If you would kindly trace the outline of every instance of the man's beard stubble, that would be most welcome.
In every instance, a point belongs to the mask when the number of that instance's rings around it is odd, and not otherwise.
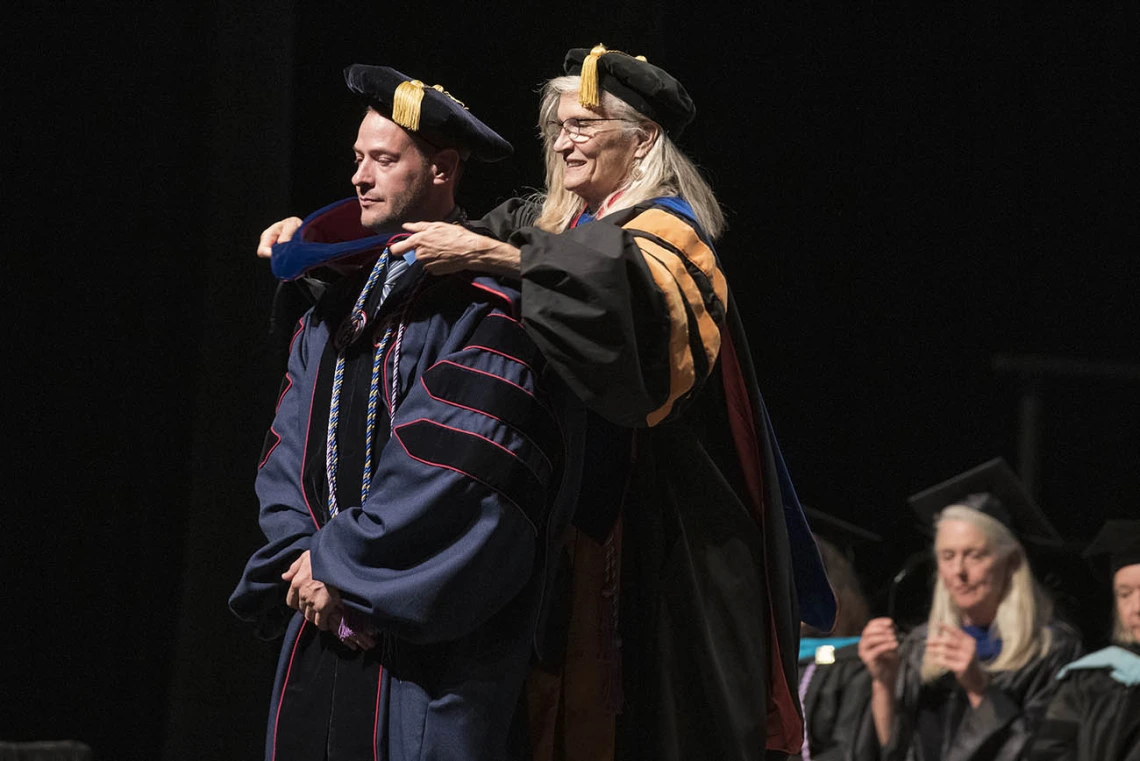
[[[423,216],[422,210],[426,205],[427,198],[432,186],[432,178],[426,163],[423,172],[416,175],[415,184],[398,194],[389,196],[389,212],[383,217],[367,225],[368,229],[378,233],[399,231],[402,225],[407,222],[428,221],[419,218]]]

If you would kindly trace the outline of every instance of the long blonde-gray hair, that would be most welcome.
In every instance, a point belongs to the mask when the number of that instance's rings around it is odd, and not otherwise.
[[[644,158],[632,166],[624,184],[608,197],[596,211],[599,217],[661,196],[678,196],[689,203],[700,226],[711,239],[717,239],[725,228],[724,214],[711,188],[694,165],[656,123],[646,118],[627,103],[602,89],[599,113],[615,119],[627,120],[631,124],[625,129],[651,134],[655,132],[657,136]],[[546,166],[545,192],[530,199],[541,207],[535,226],[550,232],[561,232],[567,229],[576,215],[583,209],[583,199],[563,186],[564,162],[552,149],[557,138],[544,130],[544,150]],[[543,87],[539,113],[539,128],[543,129],[547,123],[557,121],[557,110],[561,96],[566,93],[578,93],[581,78],[575,74],[551,79]]]
[[[1005,526],[995,519],[979,511],[963,505],[953,505],[941,511],[937,523],[953,520],[963,521],[979,529],[985,537],[989,548],[1008,569],[1005,587],[990,633],[1002,640],[1001,653],[991,662],[982,666],[989,672],[1016,670],[1049,650],[1052,636],[1046,626],[1052,617],[1052,603],[1036,582],[1021,544]],[[960,628],[963,616],[939,576],[936,581],[932,605],[928,621],[928,633],[936,633],[943,624]],[[921,675],[924,682],[932,682],[946,671],[933,663],[927,652],[923,659]]]

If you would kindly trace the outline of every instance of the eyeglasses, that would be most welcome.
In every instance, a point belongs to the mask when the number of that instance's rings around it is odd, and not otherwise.
[[[547,121],[543,126],[543,137],[553,142],[565,131],[568,138],[575,143],[583,143],[602,132],[620,128],[603,129],[593,126],[597,123],[614,121],[632,123],[630,119],[604,118],[572,118],[562,121]]]

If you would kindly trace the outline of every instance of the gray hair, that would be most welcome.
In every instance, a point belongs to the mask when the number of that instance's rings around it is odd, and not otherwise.
[[[1022,546],[1010,531],[996,519],[964,505],[952,505],[941,511],[936,522],[939,526],[946,520],[963,521],[979,529],[986,538],[989,548],[1012,570],[1008,573],[1006,587],[993,624],[1002,641],[1001,653],[992,662],[983,666],[989,672],[1018,669],[1048,651],[1052,640],[1047,625],[1052,616],[1052,603],[1036,582]],[[961,627],[961,615],[940,576],[936,580],[933,600],[928,622],[928,633],[936,633],[940,624]],[[924,655],[921,673],[924,683],[933,681],[945,672]]]
[[[725,227],[725,218],[713,191],[694,164],[670,139],[659,125],[638,112],[625,102],[603,89],[599,112],[616,119],[628,120],[632,125],[624,129],[657,135],[645,157],[632,165],[619,197],[610,196],[597,211],[599,217],[662,196],[678,196],[689,203],[700,226],[711,239],[718,239]],[[557,136],[544,135],[546,171],[545,192],[531,198],[532,202],[541,206],[536,226],[551,232],[561,232],[568,228],[575,215],[582,210],[582,198],[563,187],[564,164],[552,149]],[[539,127],[557,119],[557,110],[561,96],[566,93],[578,93],[581,77],[574,75],[550,79],[543,87],[539,113]]]

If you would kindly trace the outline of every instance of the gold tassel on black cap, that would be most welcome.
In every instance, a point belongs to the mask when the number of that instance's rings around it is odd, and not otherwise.
[[[596,109],[600,104],[600,94],[599,77],[597,69],[598,59],[603,55],[613,53],[624,55],[630,55],[616,50],[607,50],[603,44],[598,44],[592,48],[590,52],[584,59],[581,66],[579,92],[579,104],[587,108]],[[646,56],[632,56],[640,62],[647,62]]]
[[[579,88],[579,104],[587,108],[596,109],[600,104],[600,97],[597,67],[598,58],[608,52],[604,45],[598,44],[591,49],[590,54],[585,57],[582,64],[580,74],[581,81]]]
[[[421,114],[421,105],[424,95],[424,84],[418,80],[403,81],[396,89],[393,97],[392,112],[392,121],[409,130],[414,132],[419,130]]]

